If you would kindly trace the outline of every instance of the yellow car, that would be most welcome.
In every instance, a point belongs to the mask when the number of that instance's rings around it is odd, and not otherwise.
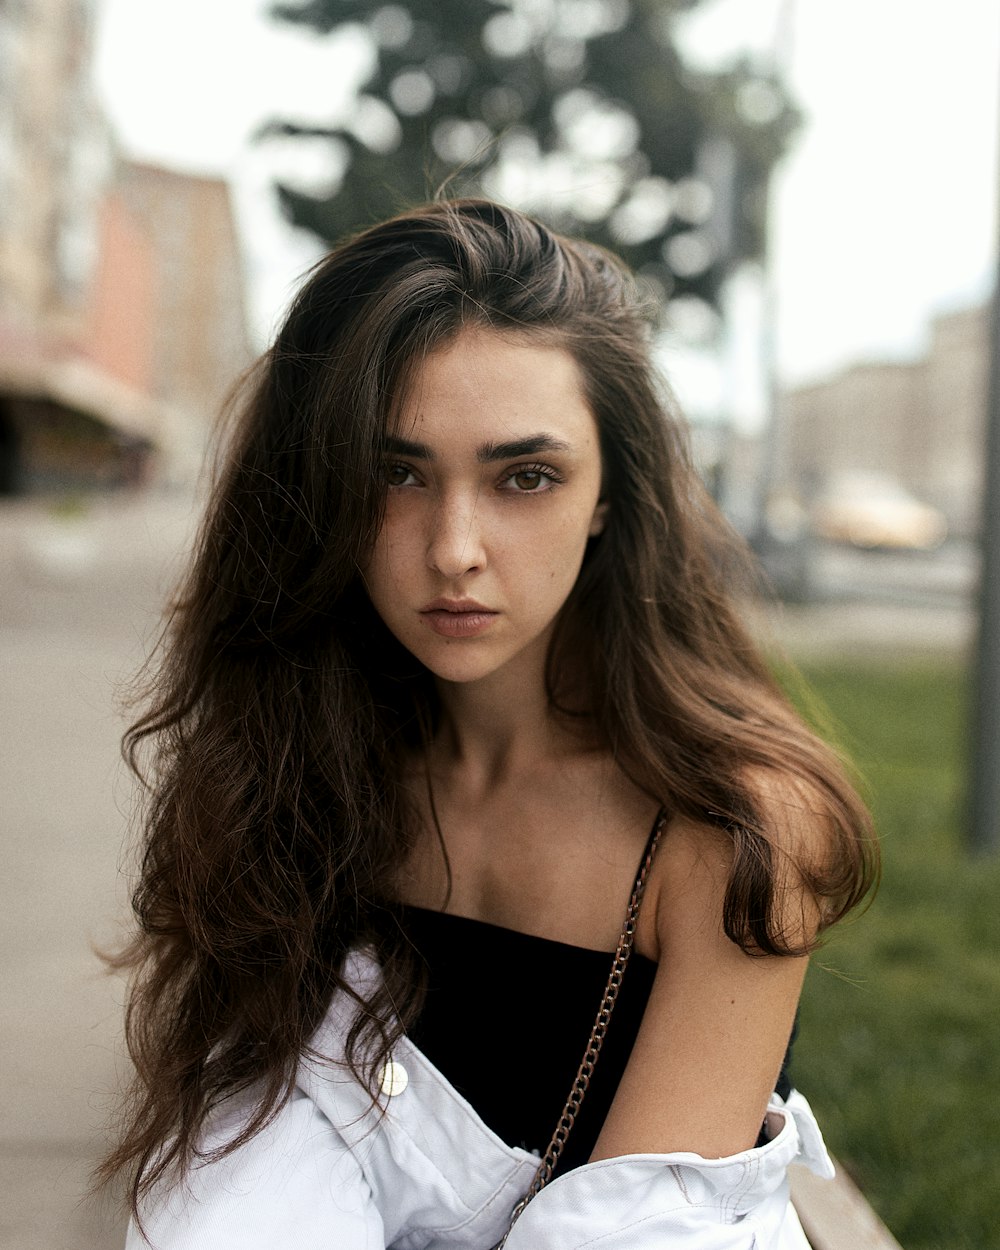
[[[939,510],[918,500],[895,479],[884,473],[858,471],[836,475],[813,503],[811,515],[814,532],[824,538],[866,549],[932,550],[940,546],[947,536],[947,521]]]

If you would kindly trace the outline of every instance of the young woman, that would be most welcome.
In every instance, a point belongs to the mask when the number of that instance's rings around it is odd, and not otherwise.
[[[314,270],[254,377],[167,640],[152,710],[129,733],[133,762],[152,746],[142,874],[134,900],[140,932],[121,962],[135,968],[127,1023],[136,1076],[121,1138],[103,1173],[128,1177],[135,1215],[128,1244],[167,1250],[488,1250],[509,1234],[507,1249],[740,1250],[807,1245],[786,1196],[789,1161],[830,1170],[814,1120],[783,1067],[808,954],[820,931],[860,901],[876,867],[865,812],[832,757],[790,710],[744,632],[729,594],[736,557],[690,466],[668,399],[649,367],[648,327],[631,282],[613,257],[490,202],[455,200],[407,213],[349,240]]]

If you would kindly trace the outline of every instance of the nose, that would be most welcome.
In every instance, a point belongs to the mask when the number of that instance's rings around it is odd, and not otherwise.
[[[431,513],[427,541],[427,565],[450,580],[472,572],[480,571],[487,565],[482,522],[476,497],[457,492],[441,496]]]

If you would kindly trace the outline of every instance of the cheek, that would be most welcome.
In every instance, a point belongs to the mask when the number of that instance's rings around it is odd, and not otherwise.
[[[367,561],[362,571],[363,580],[370,600],[383,620],[392,613],[393,604],[397,600],[400,588],[400,570],[405,567],[405,563],[394,549],[390,538],[384,530],[377,538]]]
[[[552,545],[559,550],[564,559],[572,561],[581,558],[590,537],[590,532],[594,511],[594,505],[588,501],[583,505],[575,509],[571,515],[562,519],[552,533]]]
[[[541,533],[536,532],[524,546],[526,557],[532,569],[533,580],[537,586],[540,580],[543,587],[551,594],[557,594],[564,598],[569,594],[576,582],[588,539],[588,522],[575,517],[563,523],[548,527]]]
[[[417,526],[400,515],[400,509],[391,507],[387,509],[383,524],[375,540],[367,567],[372,578],[394,581],[412,565],[417,543]]]

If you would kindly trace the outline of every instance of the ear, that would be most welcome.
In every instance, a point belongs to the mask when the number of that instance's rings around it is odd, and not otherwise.
[[[598,501],[594,511],[588,531],[588,537],[595,537],[603,532],[609,507],[609,501],[605,499]]]

